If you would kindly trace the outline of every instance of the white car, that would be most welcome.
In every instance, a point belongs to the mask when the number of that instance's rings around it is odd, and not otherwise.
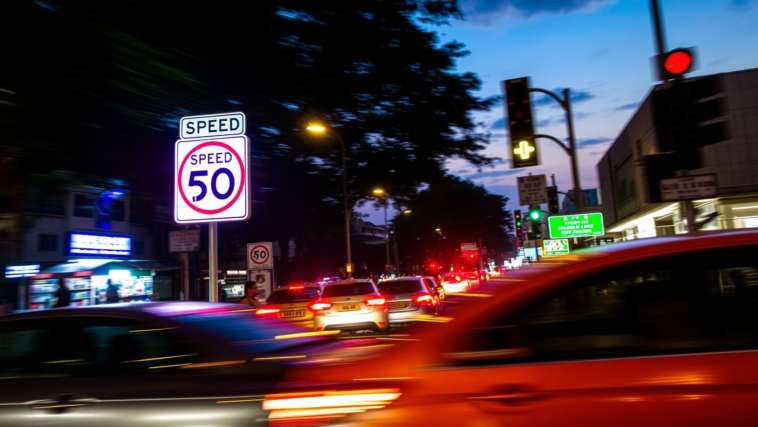
[[[465,273],[447,273],[442,276],[441,280],[441,284],[443,288],[446,295],[457,293],[465,293],[471,290],[469,281]]]
[[[320,298],[308,306],[314,313],[314,323],[317,331],[338,330],[345,332],[353,332],[367,330],[372,330],[380,334],[386,334],[388,330],[388,305],[386,300],[379,292],[373,282],[369,281],[350,280],[333,282],[326,284]]]

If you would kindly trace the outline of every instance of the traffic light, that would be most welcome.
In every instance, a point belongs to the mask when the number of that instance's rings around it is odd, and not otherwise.
[[[506,96],[506,107],[508,127],[510,139],[510,150],[513,159],[512,168],[519,168],[539,165],[539,153],[534,137],[534,130],[529,92],[529,84],[528,77],[504,80],[504,89]]]
[[[536,222],[540,221],[542,213],[539,205],[529,206],[529,217],[532,222]]]
[[[556,186],[552,186],[547,188],[548,200],[548,211],[552,214],[560,214],[560,209],[558,197],[558,191]]]
[[[661,63],[661,74],[662,80],[668,80],[680,77],[689,72],[694,70],[695,66],[695,60],[694,49],[690,48],[678,48],[663,54],[660,59]]]
[[[523,230],[522,225],[521,210],[514,210],[514,214],[515,233],[516,233],[518,247],[523,246]]]

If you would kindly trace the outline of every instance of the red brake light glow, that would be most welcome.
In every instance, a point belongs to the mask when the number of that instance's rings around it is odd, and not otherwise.
[[[374,299],[369,299],[365,301],[364,300],[364,304],[371,306],[377,306],[384,305],[387,301],[383,298],[372,298]]]
[[[300,291],[305,289],[305,286],[303,285],[291,285],[287,288],[291,291]]]
[[[430,305],[434,304],[434,300],[432,296],[430,294],[422,293],[424,294],[419,294],[415,295],[413,299],[415,303],[423,305]]]
[[[321,302],[316,302],[318,303],[310,304],[309,308],[314,311],[326,310],[332,307],[333,304],[329,303]]]
[[[261,315],[272,314],[279,313],[280,311],[280,309],[276,308],[259,308],[256,313],[256,314]]]
[[[459,282],[461,281],[461,277],[459,276],[455,276],[456,281]]]

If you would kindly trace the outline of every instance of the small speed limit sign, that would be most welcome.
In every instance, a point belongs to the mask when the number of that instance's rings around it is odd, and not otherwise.
[[[175,147],[175,220],[179,223],[190,223],[245,220],[250,217],[249,200],[249,171],[248,167],[249,149],[249,142],[246,136],[221,138],[177,141]]]
[[[248,264],[248,270],[265,269],[273,269],[273,259],[271,255],[271,250],[272,246],[271,242],[261,242],[257,243],[251,243],[247,244]]]

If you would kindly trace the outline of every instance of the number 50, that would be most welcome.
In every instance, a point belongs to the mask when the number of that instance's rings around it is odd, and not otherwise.
[[[213,173],[211,180],[211,190],[213,194],[217,199],[222,200],[226,199],[231,196],[235,186],[235,181],[232,172],[227,168],[219,168]],[[191,171],[189,179],[189,186],[200,188],[200,193],[192,198],[193,202],[197,202],[203,200],[207,194],[207,188],[205,183],[197,178],[208,176],[208,170],[203,171]],[[225,193],[220,193],[217,188],[217,181],[220,174],[225,174],[229,180],[229,186]]]

